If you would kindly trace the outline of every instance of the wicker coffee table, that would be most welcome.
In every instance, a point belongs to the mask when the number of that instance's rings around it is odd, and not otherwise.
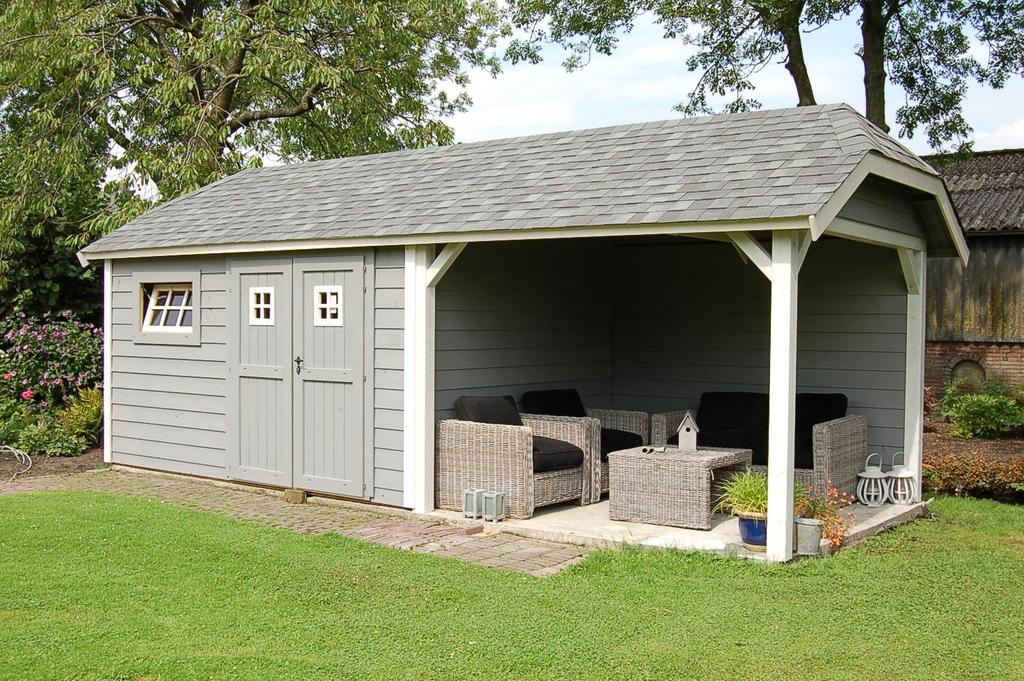
[[[632,521],[705,530],[711,529],[711,512],[713,483],[750,466],[752,452],[748,449],[703,448],[696,451],[683,451],[670,447],[664,452],[643,453],[647,446],[609,453],[609,515],[612,520]]]

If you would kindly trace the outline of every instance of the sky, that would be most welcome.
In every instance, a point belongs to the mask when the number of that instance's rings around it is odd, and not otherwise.
[[[684,67],[688,48],[679,40],[664,40],[660,28],[651,21],[639,21],[632,33],[623,36],[616,51],[610,56],[596,55],[585,68],[569,73],[561,66],[566,53],[558,46],[546,47],[541,64],[506,65],[495,79],[483,72],[472,72],[469,92],[474,105],[450,119],[458,142],[462,142],[666,119],[680,116],[672,107],[684,100],[697,78]],[[860,59],[853,53],[860,39],[857,23],[852,18],[804,35],[804,48],[818,104],[846,102],[863,113],[863,74]],[[974,131],[975,150],[1024,147],[1024,80],[1016,78],[999,91],[973,85],[965,100],[965,114]],[[764,108],[794,107],[797,99],[792,81],[781,63],[773,63],[753,79],[757,87],[751,96],[760,100]],[[895,136],[894,113],[904,99],[902,91],[891,86],[887,94],[887,114]],[[913,139],[900,140],[919,154],[931,151],[921,130]]]

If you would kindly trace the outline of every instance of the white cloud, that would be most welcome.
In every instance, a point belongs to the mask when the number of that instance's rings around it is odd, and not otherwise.
[[[1012,122],[990,130],[978,130],[976,137],[977,149],[996,149],[1018,147],[1024,147],[1024,117]]]

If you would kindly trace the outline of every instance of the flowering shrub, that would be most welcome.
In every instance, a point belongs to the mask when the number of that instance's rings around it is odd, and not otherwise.
[[[942,492],[965,496],[988,497],[1006,500],[1024,500],[1024,458],[1004,459],[973,453],[958,454],[926,455],[923,464],[923,482],[925,487],[936,492]]]
[[[27,317],[21,312],[0,325],[0,370],[2,374],[2,390],[5,397],[19,399],[43,409],[62,404],[81,390],[99,386],[102,379],[102,330],[94,325],[80,322],[69,310],[56,315],[45,314],[41,317]]]
[[[816,494],[809,488],[797,488],[796,512],[799,517],[818,519],[824,523],[822,536],[829,541],[830,547],[834,549],[841,547],[845,541],[855,521],[853,510],[843,510],[854,502],[854,498],[850,495],[831,486],[824,496]]]

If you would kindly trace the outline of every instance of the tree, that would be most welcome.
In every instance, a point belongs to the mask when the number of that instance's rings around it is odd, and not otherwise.
[[[750,78],[774,59],[783,58],[794,84],[798,105],[814,104],[813,87],[803,52],[802,33],[854,14],[859,18],[862,44],[855,47],[863,62],[866,118],[888,131],[885,88],[892,81],[906,92],[906,101],[894,115],[902,135],[909,136],[922,126],[932,147],[940,148],[951,142],[965,148],[971,130],[962,113],[963,98],[970,81],[1000,88],[1009,76],[1024,74],[1024,0],[636,0],[513,0],[513,21],[527,36],[513,44],[507,55],[511,60],[539,60],[539,45],[550,41],[570,48],[569,69],[581,66],[592,51],[609,55],[617,45],[617,34],[630,31],[640,14],[651,14],[665,29],[665,38],[682,40],[698,49],[687,61],[688,70],[699,73],[697,84],[678,109],[688,114],[710,112],[709,95],[734,95],[723,110],[734,111],[759,107],[759,102],[748,95],[755,88]],[[985,64],[974,55],[971,35],[990,52]]]
[[[467,105],[465,65],[498,68],[491,49],[499,11],[486,0],[7,0],[0,21],[0,118],[18,117],[15,136],[12,121],[1,120],[5,134],[1,173],[11,179],[0,198],[0,239],[11,238],[28,215],[49,221],[64,211],[84,168],[99,170],[103,192],[75,233],[62,237],[69,246],[81,245],[150,207],[150,197],[167,200],[270,157],[285,161],[327,158],[451,142],[452,132],[443,119]]]
[[[888,81],[900,86],[907,98],[894,114],[902,136],[912,136],[920,126],[924,129],[930,145],[938,150],[951,143],[963,150],[969,149],[971,128],[963,114],[963,99],[971,81],[999,89],[1011,75],[1024,75],[1024,1],[991,2],[984,0],[858,0],[862,41],[860,52],[864,65],[865,114],[870,121],[888,131],[885,88]],[[972,51],[971,35],[989,53],[984,63]]]
[[[700,73],[695,87],[677,108],[687,114],[712,112],[709,96],[734,95],[724,110],[737,111],[760,107],[760,102],[745,95],[754,88],[751,77],[778,57],[783,56],[797,91],[799,105],[815,104],[813,89],[803,53],[801,26],[822,24],[830,19],[834,11],[829,0],[612,0],[515,0],[512,4],[512,23],[525,32],[525,37],[512,42],[506,54],[513,61],[540,61],[540,45],[549,42],[560,44],[571,50],[565,66],[572,70],[585,64],[592,52],[611,54],[617,45],[618,34],[632,30],[635,21],[640,15],[651,14],[662,25],[666,39],[681,39],[698,48],[685,62],[689,71]]]

